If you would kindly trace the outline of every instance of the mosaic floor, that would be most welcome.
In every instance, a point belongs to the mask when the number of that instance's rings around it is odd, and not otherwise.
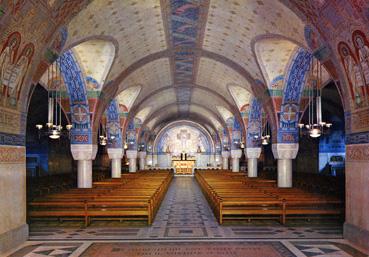
[[[18,257],[22,256],[33,257],[53,256],[62,257],[93,256],[123,256],[136,257],[140,256],[181,257],[187,256],[205,257],[209,256],[216,257],[230,256],[235,257],[285,257],[339,257],[352,256],[356,257],[369,256],[352,247],[349,243],[342,239],[342,230],[340,225],[336,223],[326,223],[322,224],[318,222],[291,223],[284,227],[275,222],[265,222],[261,221],[239,224],[218,225],[207,203],[194,179],[190,177],[176,177],[172,183],[152,226],[148,227],[140,223],[128,226],[124,223],[114,222],[97,222],[86,228],[81,228],[77,222],[70,223],[66,222],[61,223],[35,224],[31,225],[30,240],[12,253],[5,256]]]

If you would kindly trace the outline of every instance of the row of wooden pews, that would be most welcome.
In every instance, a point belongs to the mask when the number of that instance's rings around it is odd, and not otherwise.
[[[93,183],[93,188],[88,188],[84,189],[78,188],[70,189],[61,193],[53,194],[38,198],[29,203],[28,216],[30,220],[37,219],[51,218],[66,219],[83,219],[86,227],[90,224],[92,220],[110,220],[114,219],[123,220],[146,220],[150,226],[173,177],[173,173],[168,171],[141,171],[136,173],[122,174],[121,178],[110,179]]]
[[[247,178],[245,174],[226,171],[217,172],[204,170],[195,172],[196,181],[197,180],[214,213],[220,224],[225,220],[246,219],[273,219],[278,218],[281,223],[285,224],[287,219],[306,218],[310,218],[318,216],[332,216],[342,218],[344,214],[344,205],[342,201],[335,197],[312,193],[300,189],[292,188],[278,188],[274,180]]]

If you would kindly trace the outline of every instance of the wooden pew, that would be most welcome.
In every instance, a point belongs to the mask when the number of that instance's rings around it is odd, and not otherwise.
[[[311,193],[300,189],[290,188],[285,189],[276,187],[276,182],[272,180],[258,179],[251,179],[246,177],[242,174],[234,174],[228,171],[218,172],[205,171],[198,170],[194,175],[220,224],[227,219],[243,218],[247,219],[254,218],[278,218],[282,224],[285,224],[287,219],[294,218],[307,218],[326,215],[341,217],[344,211],[342,201],[334,197],[329,197],[324,195]]]
[[[105,181],[94,183],[93,188],[89,189],[71,189],[62,193],[54,194],[34,200],[29,204],[30,210],[28,214],[30,219],[46,217],[66,218],[70,217],[83,219],[87,227],[90,224],[91,220],[98,219],[146,219],[150,226],[173,177],[173,173],[168,171],[162,172],[161,171],[149,172],[143,171],[136,174],[123,175],[120,179],[109,179]]]

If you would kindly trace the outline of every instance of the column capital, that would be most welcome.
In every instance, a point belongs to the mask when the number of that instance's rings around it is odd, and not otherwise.
[[[98,146],[94,144],[71,144],[71,152],[74,160],[94,160],[96,156],[98,148]]]
[[[244,152],[245,152],[246,157],[250,159],[252,158],[254,159],[258,159],[260,157],[261,151],[262,149],[259,147],[254,147],[252,148],[245,148]]]
[[[291,144],[283,143],[272,144],[272,151],[275,159],[295,159],[297,155],[299,149],[299,145],[300,144],[296,143]]]
[[[136,150],[127,150],[126,152],[128,160],[129,159],[136,159],[138,155],[138,151]]]
[[[142,159],[146,158],[147,154],[146,151],[139,151],[138,154],[138,158]]]
[[[238,150],[231,150],[231,157],[234,158],[241,158],[242,154],[242,150],[240,149],[236,149]]]
[[[221,155],[223,159],[224,158],[229,158],[230,154],[230,152],[228,151],[222,151]]]
[[[109,158],[110,159],[121,159],[123,158],[124,150],[123,148],[108,148],[107,151]]]

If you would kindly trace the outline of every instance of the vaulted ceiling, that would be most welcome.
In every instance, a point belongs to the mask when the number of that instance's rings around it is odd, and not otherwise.
[[[153,130],[163,122],[192,117],[216,129],[224,125],[224,117],[232,114],[238,116],[241,107],[248,104],[252,96],[251,84],[256,78],[269,86],[277,76],[283,75],[291,57],[297,48],[305,46],[304,35],[304,23],[290,10],[277,0],[200,0],[196,1],[176,0],[94,0],[68,24],[69,37],[65,48],[73,48],[78,60],[86,70],[86,74],[100,81],[103,87],[112,85],[109,81],[117,82],[118,86],[116,93],[118,101],[132,112],[131,117],[138,117]]]

